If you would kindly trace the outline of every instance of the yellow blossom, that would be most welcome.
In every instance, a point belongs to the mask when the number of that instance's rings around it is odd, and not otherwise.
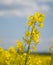
[[[28,29],[25,34],[26,37],[30,36],[31,33]]]
[[[0,48],[0,51],[1,53],[5,51],[4,50],[3,48]]]
[[[36,51],[37,49],[33,44],[32,49]]]
[[[42,23],[40,23],[39,26],[41,28],[43,28],[44,24]]]
[[[11,53],[16,53],[16,49],[13,47],[11,47],[7,50]]]
[[[39,17],[39,20],[37,20],[41,23],[44,22],[44,17]]]
[[[29,21],[30,20],[34,20],[34,16],[28,16]]]
[[[8,59],[9,59],[11,55],[10,54],[6,49],[5,53],[5,57]]]
[[[24,47],[21,41],[19,39],[17,42],[18,45],[16,46],[19,50],[23,50],[24,48]]]
[[[39,39],[35,37],[33,37],[33,40],[35,44],[38,44],[39,43]]]
[[[34,14],[36,22],[37,21],[38,21],[40,16],[40,12],[38,12]]]
[[[28,54],[26,53],[22,54],[25,56]]]
[[[31,21],[27,22],[27,24],[28,26],[32,26],[33,22],[34,21]]]
[[[35,17],[39,17],[40,16],[40,12],[36,12],[34,15]]]

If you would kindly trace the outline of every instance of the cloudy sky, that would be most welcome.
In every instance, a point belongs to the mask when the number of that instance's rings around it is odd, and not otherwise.
[[[49,47],[51,44],[51,39],[53,39],[53,28],[52,30],[53,26],[53,0],[0,0],[0,47],[2,47],[6,49],[7,48],[10,46],[16,45],[15,44],[16,40],[21,39],[22,40],[23,35],[24,37],[24,33],[26,28],[26,24],[25,24],[27,20],[27,16],[30,15],[34,14],[35,12],[40,11],[40,12],[45,14],[45,18],[44,27],[41,31],[41,35],[40,42],[37,46],[38,51],[37,49],[37,51],[44,52],[48,52],[49,51]]]

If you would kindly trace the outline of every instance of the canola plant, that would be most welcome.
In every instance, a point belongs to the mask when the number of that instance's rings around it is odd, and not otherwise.
[[[40,38],[40,28],[43,28],[44,25],[44,14],[41,13],[39,12],[36,12],[35,14],[32,15],[32,16],[28,16],[28,20],[26,24],[27,24],[28,29],[26,31],[24,35],[23,40],[24,42],[22,42],[19,40],[16,41],[16,45],[14,47],[10,47],[8,50],[4,50],[3,48],[0,48],[0,65],[50,65],[51,57],[50,56],[40,56],[35,54],[31,54],[31,52],[33,52],[34,51],[35,52],[37,50],[36,45],[39,43],[39,38]],[[28,46],[26,47],[26,46]],[[27,48],[27,49],[26,48]],[[45,58],[46,57],[46,58]]]

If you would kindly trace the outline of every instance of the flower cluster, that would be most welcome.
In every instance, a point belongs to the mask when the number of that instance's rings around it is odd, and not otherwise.
[[[31,16],[28,16],[28,23],[27,21],[28,30],[26,30],[24,38],[25,43],[27,43],[29,45],[34,42],[36,46],[39,42],[40,35],[40,31],[39,28],[43,28],[44,24],[44,14],[43,14],[39,12],[36,13]]]
[[[2,49],[4,48],[0,48],[0,65],[24,65],[24,64],[26,57],[27,53],[19,54],[14,47],[11,47],[7,50]],[[50,64],[50,60],[51,60],[50,56],[41,56],[33,54],[30,54],[28,58],[27,65],[49,65]],[[45,59],[45,57],[46,57],[46,58]]]
[[[25,45],[19,40],[16,41],[17,44],[16,45],[15,47],[11,47],[8,50],[4,50],[3,48],[0,48],[0,65],[41,65],[42,64],[42,61],[40,59],[37,61],[37,59],[34,58],[34,56],[32,55],[32,58],[30,54],[31,51],[33,50],[36,51],[36,46],[39,43],[39,38],[40,38],[40,31],[39,31],[39,28],[43,28],[43,22],[44,22],[44,14],[41,13],[40,12],[38,12],[32,15],[32,16],[28,16],[28,22],[27,22],[28,29],[27,29],[23,38],[25,44],[26,43]],[[27,51],[26,51],[26,45],[27,45]],[[31,50],[31,49],[33,49]],[[31,44],[32,44],[32,45]],[[35,61],[36,61],[36,62]],[[36,63],[37,62],[37,63]]]
[[[38,22],[40,24],[38,25],[41,29],[43,26],[44,18],[44,14],[42,14],[39,12],[35,13],[34,15],[30,16],[28,16],[29,22],[27,24],[28,26],[32,26],[33,24]]]

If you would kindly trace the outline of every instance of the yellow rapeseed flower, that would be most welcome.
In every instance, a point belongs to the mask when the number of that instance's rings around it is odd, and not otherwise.
[[[28,18],[27,16],[28,20],[32,20],[33,21],[34,20],[34,16],[28,16]]]
[[[40,16],[40,12],[38,12],[34,14],[36,22],[37,21],[38,21]]]
[[[4,49],[2,48],[0,48],[0,53],[4,52]]]
[[[39,39],[35,37],[34,36],[33,40],[35,44],[38,44],[39,43]]]
[[[9,59],[11,55],[10,54],[7,49],[5,52],[5,55],[6,59]]]
[[[34,21],[31,21],[27,22],[27,24],[28,26],[32,26],[33,22]]]
[[[39,20],[37,20],[41,23],[44,22],[44,17],[39,17]]]
[[[13,47],[11,47],[7,50],[11,53],[16,53],[16,49]]]
[[[33,44],[32,49],[36,51],[37,49]]]
[[[39,17],[40,16],[40,12],[36,12],[34,15],[36,18],[36,16]]]
[[[24,48],[24,47],[21,41],[19,40],[15,43],[19,44],[16,46],[19,50],[23,50]]]
[[[30,36],[31,33],[28,29],[25,34],[26,37]]]
[[[44,24],[42,23],[40,23],[39,26],[41,28],[43,28]]]

